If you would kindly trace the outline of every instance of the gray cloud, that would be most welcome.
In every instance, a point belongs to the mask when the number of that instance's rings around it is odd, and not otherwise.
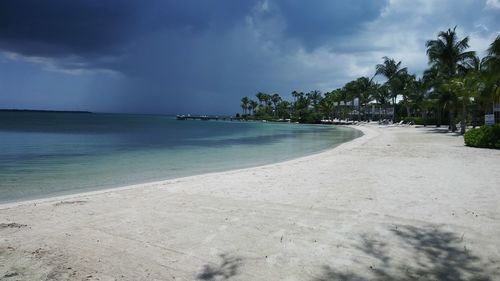
[[[8,53],[9,58],[42,65],[45,70],[66,72],[73,75],[87,75],[96,82],[85,84],[89,93],[83,97],[87,109],[100,108],[116,111],[179,113],[185,112],[226,113],[237,111],[240,97],[260,91],[275,92],[285,95],[296,89],[304,91],[315,89],[326,91],[341,86],[350,79],[363,75],[372,76],[375,65],[386,55],[395,57],[409,67],[411,71],[420,72],[427,66],[424,41],[434,38],[438,31],[458,24],[461,34],[470,34],[472,47],[485,49],[499,29],[499,10],[491,8],[483,1],[433,1],[429,0],[409,1],[398,0],[382,1],[315,1],[310,3],[297,0],[209,1],[190,0],[178,1],[166,1],[154,0],[143,2],[129,0],[87,1],[56,0],[47,2],[32,0],[18,1],[8,0],[0,2],[0,48]]]

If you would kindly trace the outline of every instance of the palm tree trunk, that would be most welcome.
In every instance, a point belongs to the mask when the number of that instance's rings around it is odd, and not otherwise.
[[[465,134],[466,126],[466,113],[467,115],[466,109],[466,105],[465,101],[463,101],[462,114],[461,127],[460,134],[463,135]]]
[[[442,119],[442,114],[441,105],[438,104],[437,110],[436,113],[436,127],[441,127]]]
[[[395,123],[396,119],[396,99],[397,98],[393,97],[393,115],[392,122]]]
[[[449,127],[448,127],[451,132],[455,132],[456,131],[456,127],[454,123],[454,115],[453,110],[449,110]]]

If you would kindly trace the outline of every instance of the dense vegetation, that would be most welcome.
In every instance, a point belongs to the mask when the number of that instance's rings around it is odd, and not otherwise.
[[[494,102],[500,98],[500,35],[490,45],[487,56],[481,59],[474,52],[469,50],[468,37],[458,38],[454,28],[439,33],[436,39],[427,41],[426,44],[429,67],[420,78],[410,73],[402,63],[385,56],[381,64],[376,65],[373,78],[361,77],[347,83],[342,87],[325,93],[315,90],[306,93],[295,91],[291,93],[294,101],[287,101],[277,94],[256,93],[257,101],[245,96],[241,101],[242,115],[245,119],[287,120],[304,123],[317,123],[324,119],[378,120],[390,117],[393,121],[410,120],[418,124],[437,125],[448,124],[449,130],[456,131],[455,123],[478,125],[482,123],[484,114],[491,113]],[[386,81],[381,84],[372,81],[375,76],[383,77]],[[461,134],[465,133],[465,126],[461,126]]]
[[[464,138],[465,143],[467,146],[487,148],[495,148],[500,149],[500,124],[496,124],[494,125],[485,125],[479,128],[475,128],[470,130],[465,133]]]

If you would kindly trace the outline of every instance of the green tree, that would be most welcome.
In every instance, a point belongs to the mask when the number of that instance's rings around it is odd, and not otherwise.
[[[333,91],[325,93],[324,98],[318,103],[319,111],[322,113],[323,117],[327,117],[328,119],[332,119],[336,100],[335,97],[335,92]]]
[[[297,92],[295,91],[291,93],[294,97],[294,101],[293,105],[294,111],[294,119],[295,119],[300,122],[304,120],[308,112],[309,104],[309,100],[305,95],[303,92]]]
[[[361,77],[356,80],[356,89],[358,93],[358,119],[359,121],[359,112],[361,108],[363,109],[363,113],[365,121],[367,119],[366,114],[366,108],[369,102],[372,101],[372,96],[374,88],[374,84],[372,80],[367,77]]]
[[[278,103],[282,101],[282,98],[277,94],[272,94],[274,95],[270,96],[270,101],[272,102],[273,106],[273,117],[276,117],[277,113],[277,107]]]
[[[437,66],[433,66],[428,69],[424,71],[422,79],[423,85],[427,93],[425,99],[429,101],[426,105],[426,109],[433,110],[436,118],[436,123],[437,127],[440,127],[442,123],[442,117],[445,106],[447,104],[446,95],[446,90],[443,90],[441,86],[444,82],[444,78],[443,77]]]
[[[248,107],[252,114],[255,115],[255,111],[258,105],[259,104],[255,101],[254,100],[250,100],[249,103]]]
[[[279,118],[286,119],[290,117],[291,104],[290,102],[285,100],[282,100],[278,102],[276,109],[276,113]]]
[[[250,102],[250,99],[247,97],[243,97],[241,100],[241,105],[240,105],[243,111],[243,116],[246,115],[247,110]]]
[[[459,39],[456,33],[456,27],[454,28],[439,32],[437,39],[426,41],[427,53],[429,60],[429,64],[437,70],[445,80],[445,84],[449,80],[457,77],[461,74],[465,74],[468,66],[475,57],[475,52],[471,51],[466,51],[469,47],[469,38],[467,37]],[[447,91],[442,92],[441,100],[448,106],[449,116],[449,127],[452,131],[456,130],[454,123],[454,106],[453,102],[456,101],[455,93],[452,91],[453,87],[444,87]]]
[[[430,40],[426,42],[427,52],[429,60],[429,64],[437,66],[438,70],[450,79],[459,74],[459,72],[465,72],[467,66],[475,57],[475,51],[466,51],[469,47],[468,40],[470,39],[467,37],[459,39],[456,33],[456,26],[455,28],[439,32],[437,40]]]
[[[375,84],[373,88],[374,89],[373,94],[373,99],[376,100],[379,105],[379,120],[383,119],[382,117],[386,115],[387,106],[390,104],[391,96],[390,89],[389,91],[389,86],[386,84],[381,85],[377,84]]]
[[[397,62],[393,59],[388,57],[383,57],[384,63],[376,65],[376,70],[375,75],[382,75],[387,79],[386,83],[391,94],[392,102],[394,109],[393,117],[393,121],[395,121],[396,115],[396,100],[398,95],[401,88],[401,76],[407,74],[407,68],[401,68],[402,61]]]
[[[485,84],[485,89],[481,96],[485,102],[485,111],[489,113],[492,108],[493,104],[495,100],[500,100],[500,34],[491,44],[488,50],[488,54],[482,61],[482,72]]]
[[[342,106],[340,110],[340,119],[345,119],[347,118],[347,114],[348,108],[347,103],[349,99],[349,95],[348,92],[344,86],[343,88],[339,88],[335,90],[338,104]]]
[[[346,93],[346,100],[349,100],[351,104],[353,109],[355,108],[354,105],[356,100],[359,99],[359,92],[358,92],[356,80],[354,80],[345,84],[344,88]],[[356,114],[358,115],[358,121],[360,118],[360,112],[359,103],[358,101],[358,106]],[[351,110],[349,115],[353,116],[353,110]]]
[[[318,110],[317,106],[322,99],[322,95],[321,91],[317,90],[314,90],[306,94],[306,96],[309,101],[310,105],[312,105],[314,111],[317,112]]]
[[[260,106],[262,107],[264,102],[266,101],[268,96],[267,94],[262,92],[258,92],[256,95],[257,99],[258,99],[259,105]]]
[[[417,96],[418,92],[418,88],[419,86],[415,75],[411,75],[405,72],[400,75],[398,79],[400,80],[400,92],[402,96],[402,103],[405,107],[407,112],[407,116],[410,117],[412,116],[411,112],[412,100]]]
[[[478,96],[480,85],[480,79],[477,73],[472,72],[463,77],[452,78],[444,86],[450,89],[451,92],[455,93],[462,106],[461,119],[461,135],[465,134],[467,113],[467,105],[471,102],[471,98]]]

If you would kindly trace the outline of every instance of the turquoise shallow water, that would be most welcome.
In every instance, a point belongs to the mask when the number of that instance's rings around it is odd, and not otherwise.
[[[280,123],[206,121],[179,121],[172,117],[155,115],[97,114],[75,113],[13,112],[0,112],[0,202],[8,202],[88,191],[210,172],[261,165],[285,160],[321,151],[360,136],[361,132],[348,128],[330,126],[304,125]]]

